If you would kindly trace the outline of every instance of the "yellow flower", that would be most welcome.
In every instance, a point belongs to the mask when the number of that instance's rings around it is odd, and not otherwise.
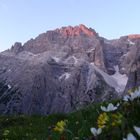
[[[54,128],[54,131],[63,132],[65,128],[66,124],[66,122],[64,121],[61,121],[57,122],[57,123]]]
[[[98,116],[97,122],[98,128],[104,128],[107,123],[109,120],[109,118],[106,112],[102,113]]]

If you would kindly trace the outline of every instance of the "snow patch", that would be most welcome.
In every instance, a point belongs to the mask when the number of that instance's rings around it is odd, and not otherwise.
[[[119,69],[118,65],[114,67],[116,72],[114,75],[110,75],[104,72],[95,66],[94,63],[90,63],[93,67],[94,65],[94,69],[100,73],[103,77],[107,84],[114,88],[116,88],[114,89],[118,92],[123,92],[127,83],[128,77],[127,78],[126,74],[123,74],[119,73]]]
[[[78,63],[78,59],[74,56],[71,57],[74,59],[74,64],[77,64]]]
[[[112,87],[114,87],[116,91],[119,91],[115,88],[118,87],[118,85],[115,79],[113,78],[108,74],[104,72],[95,66],[94,63],[90,63],[93,67],[94,65],[95,70],[99,72],[103,77],[107,84],[111,86]]]
[[[13,70],[9,69],[8,72],[11,72]]]
[[[94,62],[89,63],[93,66],[95,66]]]
[[[60,58],[53,56],[55,57],[52,57],[53,60],[58,63],[60,60]]]
[[[9,90],[10,89],[13,87],[9,84],[7,85]]]
[[[123,72],[125,69],[123,66],[122,68]]]
[[[89,53],[95,50],[95,48],[91,48],[93,49],[87,50],[87,53]]]
[[[62,74],[59,78],[59,80],[63,79],[63,77],[66,81],[71,75],[70,73],[66,73]]]
[[[129,55],[128,51],[127,53],[122,56],[127,57]]]
[[[135,45],[135,43],[128,39],[129,40],[127,40],[130,45]]]
[[[128,78],[126,74],[122,74],[119,72],[119,68],[117,64],[116,66],[114,66],[115,71],[116,71],[114,75],[111,75],[111,77],[115,79],[118,85],[118,88],[120,91],[124,91],[126,85],[128,80]]]

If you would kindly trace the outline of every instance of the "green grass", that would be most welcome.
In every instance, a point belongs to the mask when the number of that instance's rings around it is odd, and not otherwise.
[[[102,133],[98,136],[98,140],[120,140],[123,138],[121,137],[126,137],[129,132],[133,133],[138,140],[140,139],[140,138],[136,133],[133,128],[134,125],[140,127],[140,99],[136,99],[132,102],[124,102],[121,100],[112,101],[97,103],[90,105],[89,106],[74,112],[67,114],[53,114],[46,116],[33,115],[33,116],[20,115],[6,116],[0,116],[0,140],[54,140],[92,140],[96,139],[90,131],[91,126],[92,127],[96,127],[97,129],[97,119],[99,115],[103,112],[100,108],[101,104],[106,106],[111,102],[114,104],[120,103],[120,104],[119,108],[115,111],[113,112],[114,114],[118,113],[122,115],[121,122],[119,125],[115,126],[109,125],[103,129]],[[61,133],[57,132],[56,132],[52,129],[56,124],[57,122],[63,120],[67,120],[67,122],[65,127],[65,131]],[[108,116],[112,114],[112,112],[108,112]]]

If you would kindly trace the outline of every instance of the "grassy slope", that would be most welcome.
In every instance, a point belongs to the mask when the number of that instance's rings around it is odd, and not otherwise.
[[[52,114],[48,116],[27,116],[23,115],[17,116],[0,116],[0,139],[7,140],[60,140],[79,140],[93,140],[95,139],[91,133],[90,130],[91,127],[97,127],[97,119],[100,113],[102,113],[101,109],[100,108],[101,105],[106,105],[110,102],[101,102],[103,103],[99,103],[93,104],[85,108],[75,112],[67,114]],[[120,101],[120,105],[117,111],[116,111],[112,113],[117,113],[119,112],[123,117],[120,125],[114,127],[110,126],[107,127],[109,128],[103,129],[103,130],[102,134],[97,138],[100,140],[121,140],[123,136],[124,138],[130,132],[131,132],[139,139],[137,134],[134,132],[133,127],[135,125],[140,127],[140,99],[137,99],[132,102],[127,103],[122,101],[123,100],[116,101],[112,101],[114,105]],[[61,121],[62,120],[68,120],[66,127],[69,130],[74,134],[70,134],[69,132],[64,132],[60,134],[59,132],[55,132],[50,128],[53,126],[59,121]]]

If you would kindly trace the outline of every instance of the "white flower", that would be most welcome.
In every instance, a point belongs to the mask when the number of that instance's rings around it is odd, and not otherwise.
[[[120,104],[119,103],[115,106],[111,103],[109,103],[107,107],[101,106],[101,110],[107,112],[113,111],[117,109],[118,108]]]
[[[95,136],[96,136],[102,133],[102,129],[100,128],[97,129],[93,127],[91,128],[90,129],[91,133]]]
[[[140,97],[140,86],[139,89],[134,91],[135,92],[131,92],[130,95],[125,95],[123,98],[123,100],[127,102],[127,101],[131,100],[129,101],[132,101],[136,98]]]
[[[126,94],[123,98],[124,101],[128,102],[130,98],[131,97],[127,95]]]
[[[130,132],[127,136],[127,138],[123,138],[123,140],[136,140],[135,136],[131,133]]]
[[[135,92],[130,95],[134,98],[140,97],[140,87],[137,91],[136,89]]]
[[[140,136],[140,127],[134,126],[134,130],[136,131],[139,136]]]
[[[120,103],[117,103],[116,107],[119,107],[120,105]]]

